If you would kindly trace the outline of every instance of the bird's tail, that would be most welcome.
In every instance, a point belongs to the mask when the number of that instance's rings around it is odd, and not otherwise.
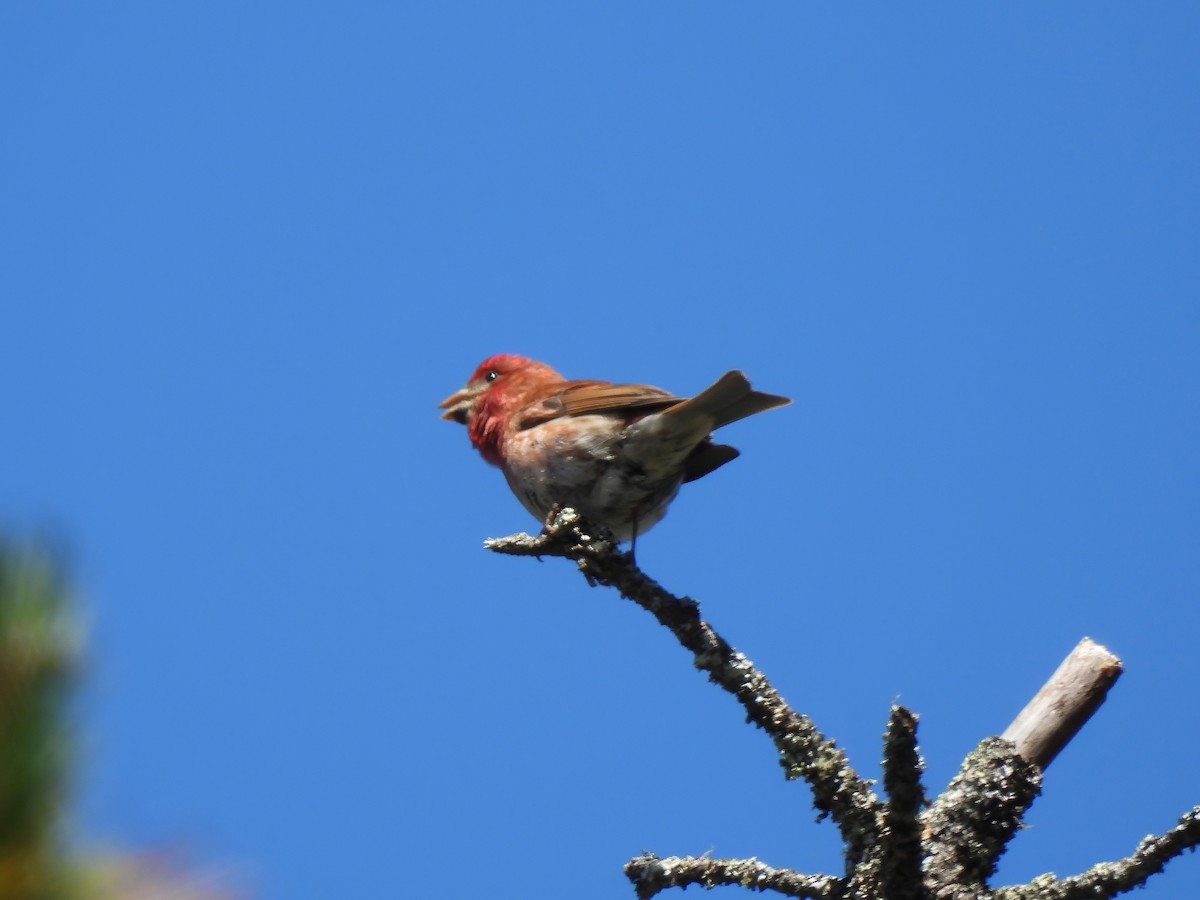
[[[713,419],[715,429],[755,414],[791,403],[790,398],[761,392],[753,390],[747,378],[742,372],[734,370],[726,373],[702,392],[664,411],[661,415],[665,417],[706,415]]]

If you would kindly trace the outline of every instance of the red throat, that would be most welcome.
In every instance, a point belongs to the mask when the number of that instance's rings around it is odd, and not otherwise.
[[[487,391],[479,398],[468,422],[468,434],[473,447],[478,450],[486,461],[493,465],[500,465],[503,442],[504,423],[506,419],[504,398],[498,391]]]

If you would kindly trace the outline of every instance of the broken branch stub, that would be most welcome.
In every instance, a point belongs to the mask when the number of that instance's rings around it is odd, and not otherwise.
[[[1123,672],[1121,660],[1104,647],[1085,636],[1064,660],[1051,677],[1008,727],[1001,736],[1015,745],[1018,755],[1044,770],[1104,702],[1107,692]]]

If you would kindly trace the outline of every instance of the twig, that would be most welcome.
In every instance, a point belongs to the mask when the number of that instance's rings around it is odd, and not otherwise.
[[[804,777],[813,792],[815,808],[834,819],[845,842],[847,871],[852,871],[875,838],[880,804],[866,780],[859,777],[835,742],[824,737],[809,718],[793,710],[749,659],[735,650],[700,617],[698,605],[692,599],[675,597],[643,573],[629,555],[618,552],[611,538],[583,521],[575,511],[566,508],[553,517],[538,538],[523,534],[485,541],[485,547],[497,552],[529,556],[559,556],[574,559],[589,583],[609,585],[656,617],[695,658],[695,665],[707,672],[711,680],[736,697],[746,710],[747,719],[765,730],[773,740],[788,778]]]
[[[1103,900],[1144,885],[1147,879],[1163,870],[1167,862],[1200,845],[1200,805],[1182,817],[1174,828],[1160,836],[1149,836],[1142,841],[1131,856],[1117,861],[1100,863],[1078,875],[1059,880],[1052,874],[1039,876],[1026,885],[1004,887],[995,892],[997,900]]]
[[[740,886],[760,891],[770,890],[792,897],[816,900],[834,900],[843,896],[844,884],[840,879],[822,875],[806,875],[787,869],[774,868],[755,859],[717,859],[705,857],[676,857],[660,858],[652,854],[645,854],[631,860],[625,867],[625,873],[634,884],[638,900],[645,900],[668,888],[697,884],[709,888],[724,885]]]

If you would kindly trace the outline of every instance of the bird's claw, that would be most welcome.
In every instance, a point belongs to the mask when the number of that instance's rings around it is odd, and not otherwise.
[[[562,505],[555,501],[551,506],[543,523],[542,536],[549,536],[552,532],[559,516],[563,509]]]

